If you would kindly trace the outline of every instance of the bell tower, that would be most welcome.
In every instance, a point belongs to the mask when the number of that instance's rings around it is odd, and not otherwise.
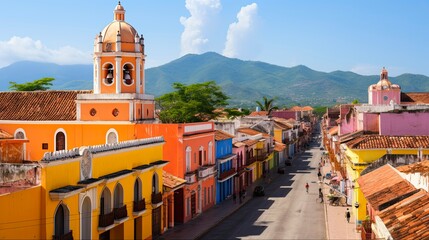
[[[383,66],[383,68],[380,74],[380,81],[376,84],[372,84],[368,89],[368,103],[372,105],[382,105],[399,104],[400,102],[401,89],[399,85],[391,83],[388,78],[388,72]]]
[[[93,94],[87,94],[78,96],[78,114],[77,118],[81,120],[119,120],[138,121],[150,119],[154,119],[154,97],[150,95],[145,94],[145,84],[144,63],[145,65],[144,40],[143,35],[139,35],[135,28],[125,21],[125,10],[119,1],[113,12],[113,21],[106,26],[102,31],[97,34],[94,41],[93,67]]]

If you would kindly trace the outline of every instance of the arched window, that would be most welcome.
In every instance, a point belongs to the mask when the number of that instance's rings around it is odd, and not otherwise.
[[[198,154],[199,158],[199,165],[202,166],[205,164],[204,161],[204,148],[201,146],[199,149],[199,156]]]
[[[55,147],[54,151],[66,150],[66,137],[65,133],[63,129],[58,129],[55,135]]]
[[[68,209],[65,205],[61,204],[59,204],[59,206],[57,208],[54,219],[55,224],[54,235],[57,237],[61,237],[69,232],[69,213]]]
[[[190,172],[191,170],[191,147],[188,146],[186,149],[186,172]]]
[[[152,193],[158,193],[159,191],[159,181],[157,173],[154,173],[152,180]]]
[[[116,130],[112,128],[113,129],[109,129],[106,135],[106,142],[107,144],[112,143],[118,143],[118,134]]]
[[[114,208],[119,208],[123,206],[123,190],[122,185],[118,183],[115,188],[114,193]]]
[[[133,65],[130,63],[126,63],[123,67],[123,83],[126,85],[132,85],[134,83],[133,74],[134,68],[133,70]]]
[[[214,163],[213,158],[213,143],[210,141],[208,145],[208,162],[209,164],[213,164]]]
[[[26,139],[25,131],[22,129],[20,128],[15,131],[15,139]],[[26,143],[23,144],[22,159],[25,160],[26,152]]]
[[[87,240],[92,239],[91,232],[92,221],[91,214],[92,210],[91,209],[91,201],[89,197],[85,197],[83,201],[81,212],[81,217],[80,221],[81,229],[81,239],[83,239]]]
[[[137,202],[142,199],[142,183],[140,179],[138,178],[137,178],[134,185],[134,202]]]
[[[104,84],[109,86],[113,84],[114,82],[114,68],[113,64],[109,63],[106,63],[103,67],[102,72],[103,70],[103,82]]]
[[[110,213],[111,211],[111,195],[109,190],[106,186],[103,191],[101,195],[100,202],[100,215],[104,215]]]

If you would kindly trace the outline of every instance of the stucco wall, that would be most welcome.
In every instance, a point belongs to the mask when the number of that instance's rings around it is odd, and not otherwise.
[[[395,136],[402,135],[414,136],[423,135],[429,135],[429,124],[427,124],[429,121],[429,112],[404,112],[400,113],[380,113],[380,134],[383,135],[397,135]]]

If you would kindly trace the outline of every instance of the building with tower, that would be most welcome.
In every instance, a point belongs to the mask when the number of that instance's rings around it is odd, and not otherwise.
[[[2,176],[0,182],[0,238],[15,239],[111,239],[148,239],[160,235],[169,225],[165,222],[173,222],[174,217],[172,203],[166,198],[173,198],[173,194],[164,194],[164,177],[169,178],[168,189],[178,190],[182,188],[184,179],[174,178],[164,174],[164,167],[170,162],[164,156],[165,141],[163,135],[148,136],[138,133],[138,126],[155,122],[154,111],[154,97],[145,93],[145,66],[144,39],[125,19],[125,10],[120,1],[114,10],[114,20],[97,34],[94,43],[94,69],[92,90],[74,91],[0,92],[0,172]]]

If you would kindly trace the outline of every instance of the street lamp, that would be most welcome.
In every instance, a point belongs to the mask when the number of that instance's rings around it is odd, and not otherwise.
[[[359,203],[357,201],[354,205],[357,210],[359,207]]]

